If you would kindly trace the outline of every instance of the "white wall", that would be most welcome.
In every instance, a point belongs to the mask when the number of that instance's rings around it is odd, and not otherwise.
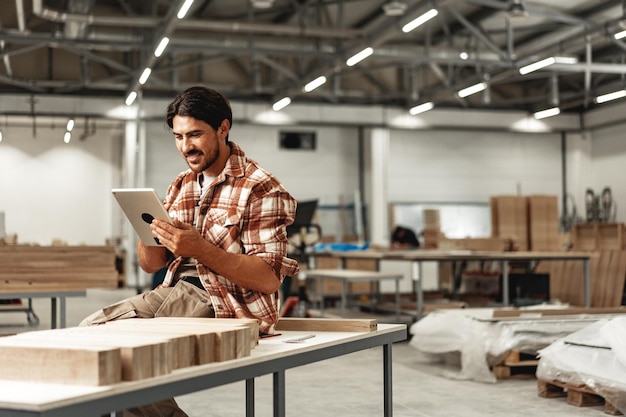
[[[56,238],[73,245],[84,244],[103,245],[106,238],[112,237],[112,208],[113,202],[110,190],[119,180],[119,151],[122,141],[121,129],[98,130],[96,134],[81,142],[76,136],[68,145],[63,142],[65,124],[54,127],[38,126],[34,133],[31,127],[2,127],[3,139],[0,143],[0,211],[5,212],[6,234],[18,234],[18,242],[48,245]]]

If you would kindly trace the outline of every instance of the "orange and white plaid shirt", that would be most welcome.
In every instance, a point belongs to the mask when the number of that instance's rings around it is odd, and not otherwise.
[[[224,169],[212,183],[200,202],[201,190],[197,180],[199,175],[190,170],[180,173],[168,189],[164,204],[170,215],[185,223],[194,224],[206,240],[230,253],[241,253],[259,257],[269,264],[281,282],[285,276],[292,276],[298,273],[298,262],[286,256],[288,243],[286,227],[293,222],[297,204],[295,199],[287,192],[276,178],[262,168],[254,161],[246,157],[242,149],[231,141],[231,155]],[[278,318],[278,292],[269,295],[240,287],[222,276],[218,275],[202,264],[197,263],[197,272],[207,290],[217,318],[253,318],[258,319],[261,333],[272,333]],[[182,257],[176,257],[168,265],[168,271],[162,285],[169,286],[176,271],[183,261]]]

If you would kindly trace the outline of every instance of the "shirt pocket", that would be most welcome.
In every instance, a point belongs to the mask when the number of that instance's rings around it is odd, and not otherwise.
[[[241,215],[235,211],[230,211],[222,209],[217,209],[213,208],[208,211],[204,218],[202,232],[214,244],[225,247],[229,246],[234,240],[239,240],[240,234],[240,227]]]

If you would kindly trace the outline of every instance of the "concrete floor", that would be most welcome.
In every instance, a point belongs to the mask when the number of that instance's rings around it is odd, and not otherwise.
[[[406,341],[393,345],[393,412],[396,417],[435,417],[521,416],[571,417],[580,416],[603,417],[603,407],[578,407],[567,404],[564,398],[546,399],[537,396],[536,380],[501,380],[494,384],[456,380],[442,376],[447,366],[427,362]],[[383,412],[382,399],[382,348],[375,348],[286,371],[286,411],[289,416],[308,417],[330,416],[353,417],[381,416]],[[180,405],[191,417],[243,417],[245,413],[245,385],[241,382],[187,395],[177,398]],[[67,299],[67,326],[75,326],[92,311],[136,293],[131,289],[113,290],[89,290],[86,297]],[[46,299],[35,299],[32,305],[41,322],[36,327],[28,326],[25,312],[0,313],[0,334],[50,328],[50,301]],[[263,376],[256,380],[256,415],[260,417],[272,416],[272,376]]]

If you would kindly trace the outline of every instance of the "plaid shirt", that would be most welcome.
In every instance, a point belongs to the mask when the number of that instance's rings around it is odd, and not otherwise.
[[[297,202],[271,174],[264,170],[254,161],[246,157],[242,149],[231,141],[231,155],[224,169],[210,186],[200,204],[201,191],[197,179],[198,175],[190,170],[182,171],[168,189],[164,204],[170,215],[185,223],[194,224],[194,220],[202,236],[208,241],[230,253],[244,253],[251,256],[258,256],[268,263],[281,281],[288,275],[293,277],[298,271],[298,262],[287,257],[287,239],[286,226],[293,223]],[[197,263],[197,271],[206,288],[217,317],[226,318],[256,318],[259,322],[261,332],[272,333],[278,318],[278,291],[269,295],[240,287],[222,276],[218,275],[202,264]],[[163,286],[171,285],[173,276],[183,259],[178,257],[170,262]]]

